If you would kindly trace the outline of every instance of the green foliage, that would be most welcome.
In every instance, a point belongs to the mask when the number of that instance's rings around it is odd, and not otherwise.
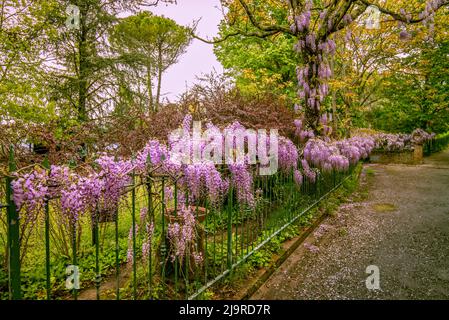
[[[6,300],[9,298],[8,291],[8,275],[7,270],[1,267],[0,270],[0,300]]]
[[[214,292],[213,291],[209,289],[210,290],[206,290],[198,296],[197,300],[212,300],[213,296],[214,296]]]
[[[292,99],[296,99],[297,84],[296,75],[296,66],[298,62],[298,56],[292,49],[296,39],[292,35],[281,34],[267,38],[249,37],[239,35],[228,38],[227,41],[217,43],[213,49],[218,59],[232,76],[236,79],[236,83],[239,89],[244,93],[250,95],[258,94],[262,92],[268,92]],[[224,37],[239,30],[256,31],[254,27],[249,26],[246,22],[239,20],[234,24],[230,25],[224,20],[220,23],[220,36]],[[270,12],[270,17],[277,22],[285,21],[287,12],[284,8],[270,2],[256,4],[256,6],[261,7]]]
[[[33,263],[22,265],[22,289],[24,299],[46,299],[46,282],[45,257],[37,252],[31,252]],[[65,287],[66,276],[66,267],[72,263],[71,258],[59,255],[52,257],[51,266],[51,288],[53,297],[61,298],[70,294]],[[96,274],[95,271],[95,248],[85,243],[83,248],[77,258],[80,272],[80,285],[84,288],[92,287],[95,283]],[[100,256],[100,273],[103,278],[113,275],[116,263],[114,250],[103,250]],[[127,244],[127,238],[120,238],[120,248],[119,261],[122,266],[126,262]],[[2,273],[0,270],[0,287],[1,285],[1,277]]]

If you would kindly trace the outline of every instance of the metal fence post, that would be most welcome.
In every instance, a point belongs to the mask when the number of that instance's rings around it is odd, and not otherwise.
[[[132,174],[132,248],[133,258],[132,262],[133,278],[133,300],[137,300],[137,279],[136,248],[137,245],[136,240],[136,216],[135,218],[136,210],[136,181],[135,172],[133,169]],[[133,159],[134,161],[134,156]]]
[[[8,249],[9,253],[8,256],[9,260],[8,262],[9,284],[9,296],[11,300],[21,300],[21,287],[20,264],[20,254],[19,217],[13,198],[13,192],[11,184],[13,180],[11,175],[16,169],[14,158],[14,149],[11,144],[9,152],[9,174],[6,180],[6,194],[8,207],[7,208],[8,232]]]

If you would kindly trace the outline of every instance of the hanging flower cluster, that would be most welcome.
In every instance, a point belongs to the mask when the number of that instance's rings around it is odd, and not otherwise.
[[[248,165],[241,163],[235,163],[233,164],[229,164],[229,169],[232,175],[231,182],[236,191],[238,201],[251,207],[255,205],[254,199],[253,188],[253,179],[252,175],[249,170]]]
[[[195,249],[196,231],[196,226],[195,215],[190,207],[182,206],[178,212],[175,220],[168,225],[168,237],[170,241],[172,250],[171,257],[172,263],[177,257],[181,264],[186,254],[192,254],[196,262],[199,263],[202,261],[202,254]]]
[[[320,123],[322,127],[322,133],[324,137],[328,137],[331,136],[332,132],[332,128],[329,124],[329,122],[332,122],[332,114],[324,113],[321,117],[320,119]]]
[[[430,40],[434,37],[433,36],[435,28],[435,15],[436,11],[446,2],[443,0],[429,0],[426,4],[425,9],[420,13],[418,17],[423,20],[422,21],[423,25],[427,27],[429,31],[429,34],[426,40]],[[411,19],[411,14],[407,13],[406,16],[408,21],[412,20]]]
[[[13,197],[17,210],[19,211],[25,207],[25,219],[31,222],[36,220],[39,212],[42,210],[49,190],[47,185],[48,175],[47,171],[41,168],[36,168],[35,170],[22,176],[17,176],[17,179],[12,182]],[[19,217],[23,219],[23,216]]]
[[[303,55],[303,59],[306,63],[304,66],[296,68],[296,74],[299,87],[298,96],[303,102],[307,109],[319,112],[322,104],[329,93],[329,85],[327,82],[333,75],[328,58],[329,55],[335,54],[336,50],[336,44],[334,40],[330,39],[319,39],[315,33],[309,29],[309,23],[311,22],[303,17],[310,17],[310,9],[306,8],[304,13],[295,20],[309,22],[304,28],[302,24],[298,25],[303,28],[297,28],[296,32],[303,35],[299,37],[298,41],[294,46],[294,50],[298,53]],[[324,20],[327,16],[327,12],[323,11],[320,15]],[[311,1],[308,1],[306,7],[312,7]],[[332,20],[329,20],[329,28],[332,28]],[[313,59],[309,58],[312,56],[316,57]]]
[[[99,201],[100,209],[107,210],[112,210],[117,207],[120,195],[125,186],[131,183],[131,179],[129,175],[135,168],[135,163],[128,160],[121,160],[115,161],[112,157],[102,156],[96,162],[100,165],[101,169],[94,181],[99,181],[101,184],[101,189]]]
[[[219,201],[220,195],[227,191],[227,184],[224,180],[214,164],[209,161],[204,161],[200,163],[191,164],[183,166],[183,176],[180,182],[181,187],[183,186],[189,190],[189,198],[190,202],[198,201],[203,196],[209,196],[211,201],[214,202]]]
[[[134,230],[133,226],[130,227],[128,238],[128,243],[127,258],[127,262],[129,263],[133,263],[134,259],[133,242],[134,236],[138,237],[137,236],[139,232],[139,226],[137,223]]]
[[[310,167],[308,162],[306,161],[308,160],[303,159],[302,161],[301,159],[301,164],[304,174],[308,179],[309,182],[314,183],[316,182],[317,174],[317,170]]]
[[[338,149],[336,145],[331,144],[319,139],[309,140],[304,149],[304,159],[310,164],[317,168],[323,169],[323,171],[343,171],[349,169],[349,163],[348,159],[340,154]]]
[[[148,212],[148,208],[144,207],[140,209],[140,224],[145,227],[144,237],[142,245],[142,255],[145,259],[149,257],[151,253],[152,245],[152,241],[154,233],[154,222],[152,221],[148,222],[147,219],[151,220],[151,217],[149,217]]]
[[[152,240],[154,232],[154,223],[152,222],[146,225],[146,236],[142,245],[142,254],[144,258],[148,258],[150,256],[151,252]]]
[[[144,148],[138,153],[134,162],[135,169],[140,172],[144,172],[148,169],[149,165],[155,167],[153,166],[158,166],[164,164],[164,160],[168,159],[168,152],[167,147],[156,140],[150,140]]]
[[[294,171],[294,180],[297,185],[300,186],[303,184],[303,176],[300,170],[296,169]]]
[[[288,139],[282,137],[279,139],[278,154],[278,160],[280,169],[286,172],[291,172],[291,170],[297,167],[298,161],[298,149],[292,141]]]
[[[336,144],[339,150],[341,155],[345,156],[349,161],[350,164],[355,164],[361,160],[368,158],[370,154],[373,150],[375,146],[375,142],[374,138],[370,137],[355,137],[336,142]]]
[[[151,219],[148,214],[148,208],[144,207],[140,209],[140,218],[138,222],[136,220],[135,229],[135,233],[133,230],[133,226],[130,227],[128,239],[127,262],[132,264],[134,260],[133,239],[134,233],[136,238],[140,236],[143,238],[142,243],[142,257],[145,259],[149,257],[151,253],[152,241],[154,233],[154,225],[153,221],[147,221]]]

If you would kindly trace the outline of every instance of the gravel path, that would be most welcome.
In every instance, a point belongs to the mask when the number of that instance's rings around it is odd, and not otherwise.
[[[341,206],[335,216],[327,218],[316,232],[308,238],[303,246],[299,247],[253,296],[252,299],[443,299],[449,299],[449,150],[426,158],[424,165],[417,166],[385,165],[367,165],[363,170],[360,187],[349,203]],[[380,290],[367,290],[366,280],[369,275],[365,269],[371,265],[378,266],[380,273]]]

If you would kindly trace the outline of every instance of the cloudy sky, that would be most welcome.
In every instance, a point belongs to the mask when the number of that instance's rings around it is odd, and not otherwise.
[[[198,40],[194,39],[188,48],[186,53],[180,58],[179,63],[171,67],[167,72],[164,77],[162,85],[162,91],[171,101],[175,100],[177,96],[186,91],[186,84],[189,88],[195,81],[196,77],[204,73],[210,73],[214,68],[217,72],[222,73],[223,68],[216,58],[213,52],[213,45],[207,44]],[[160,5],[149,10],[158,15],[163,15],[174,20],[181,25],[191,25],[193,21],[201,18],[198,28],[198,36],[210,38],[218,34],[218,24],[222,18],[222,14],[219,0],[177,0],[178,5]]]

